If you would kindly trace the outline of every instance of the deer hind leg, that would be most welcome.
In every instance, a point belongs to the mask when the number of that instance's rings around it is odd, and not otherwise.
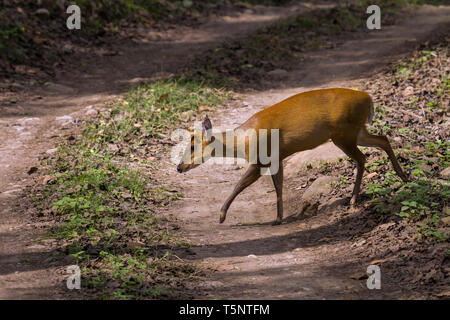
[[[366,128],[362,128],[359,132],[357,139],[357,144],[361,146],[368,147],[375,147],[380,148],[386,152],[393,166],[395,171],[400,178],[405,182],[407,182],[408,178],[401,168],[394,153],[390,144],[386,136],[380,136],[372,135],[368,133]]]
[[[277,173],[271,176],[276,191],[277,201],[277,217],[273,225],[280,225],[282,221],[283,217],[283,202],[282,198],[283,178],[283,166],[281,162]]]
[[[357,147],[356,141],[356,137],[353,138],[341,137],[339,138],[332,138],[333,142],[346,154],[357,163],[357,173],[351,200],[349,201],[352,206],[356,203],[356,199],[359,193],[363,174],[364,172],[364,165],[366,160],[364,155]]]
[[[220,223],[223,223],[225,221],[227,212],[231,204],[238,194],[246,188],[255,182],[261,176],[260,171],[260,167],[257,165],[251,164],[245,174],[241,178],[235,187],[232,193],[228,198],[224,204],[221,209],[220,219]]]

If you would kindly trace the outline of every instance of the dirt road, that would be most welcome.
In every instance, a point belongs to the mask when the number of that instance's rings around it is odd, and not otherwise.
[[[225,17],[194,30],[174,30],[161,36],[164,40],[148,42],[131,47],[118,48],[119,54],[113,57],[99,55],[72,61],[71,67],[60,73],[50,85],[32,93],[27,99],[14,105],[0,106],[0,299],[70,298],[62,284],[66,276],[64,266],[53,264],[50,254],[53,242],[41,239],[45,225],[30,224],[27,214],[14,209],[21,200],[20,194],[29,179],[28,170],[37,163],[37,157],[42,152],[53,152],[58,137],[63,136],[65,127],[76,125],[74,121],[82,114],[88,113],[86,107],[113,99],[132,85],[159,75],[172,72],[182,65],[185,57],[215,46],[222,41],[244,35],[258,27],[299,11],[301,7],[264,9],[260,12],[246,12],[235,17]],[[323,243],[317,240],[327,236],[336,228],[345,227],[345,221],[332,221],[326,213],[303,220],[295,221],[276,227],[264,224],[275,219],[275,206],[273,189],[268,178],[263,178],[238,197],[231,207],[225,224],[218,225],[218,213],[220,206],[244,170],[231,166],[220,167],[205,165],[185,175],[178,175],[171,164],[167,163],[167,178],[184,189],[185,199],[178,202],[166,213],[182,222],[183,232],[189,240],[198,245],[189,258],[215,266],[221,271],[204,284],[204,289],[198,297],[235,298],[319,298],[368,297],[395,298],[403,296],[415,297],[386,281],[385,291],[369,292],[363,283],[348,278],[350,267],[359,268],[352,260],[351,241],[344,238],[332,243]],[[445,22],[449,14],[449,9],[429,8],[401,24],[370,33],[367,38],[347,41],[336,49],[317,52],[284,79],[272,80],[273,87],[280,88],[280,83],[286,85],[284,89],[270,90],[246,96],[236,108],[229,108],[213,116],[213,124],[224,129],[234,127],[256,111],[288,96],[318,86],[354,87],[368,75],[408,50],[413,45],[428,38]],[[291,174],[308,158],[322,158],[325,153],[333,157],[337,154],[326,146],[319,152],[315,151],[305,153],[290,160]],[[292,215],[300,192],[289,188],[295,180],[287,179],[285,194],[286,216]]]
[[[270,226],[276,215],[276,198],[270,177],[264,176],[238,196],[231,206],[225,224],[219,224],[219,209],[245,170],[235,165],[215,165],[208,163],[179,176],[174,166],[168,163],[167,179],[181,186],[186,198],[176,203],[167,213],[172,219],[177,218],[188,240],[196,245],[188,257],[215,271],[198,297],[237,299],[329,299],[356,298],[370,299],[425,298],[425,293],[413,292],[397,282],[395,272],[383,273],[382,290],[367,290],[366,282],[350,279],[351,274],[365,272],[369,262],[355,259],[358,249],[358,228],[352,229],[357,224],[365,224],[358,220],[359,210],[349,212],[344,199],[334,199],[332,203],[323,204],[317,214],[301,219],[293,219],[288,216],[298,214],[299,200],[304,192],[299,179],[305,164],[320,160],[330,160],[344,155],[330,143],[313,150],[300,153],[285,161],[284,201],[286,222],[280,226]],[[254,113],[289,96],[309,89],[321,87],[358,87],[372,74],[405,53],[420,42],[425,41],[448,24],[449,9],[427,7],[401,23],[369,34],[362,38],[345,41],[339,48],[312,53],[308,60],[282,79],[273,80],[272,85],[278,89],[282,82],[287,88],[260,92],[245,96],[242,101],[212,117],[213,126],[224,130],[234,128]],[[334,215],[334,208],[344,211],[345,220]],[[382,231],[386,225],[374,226]]]
[[[185,63],[186,57],[192,56],[228,40],[240,37],[282,17],[286,17],[304,9],[301,5],[284,8],[256,7],[256,9],[221,17],[196,28],[179,27],[158,34],[156,38],[153,30],[141,31],[142,43],[113,48],[118,54],[114,56],[104,55],[102,49],[90,56],[73,56],[67,66],[61,70],[49,85],[33,89],[27,94],[26,99],[20,99],[16,104],[0,105],[0,290],[0,299],[41,299],[50,298],[63,299],[68,297],[64,289],[65,269],[52,263],[51,254],[53,242],[41,239],[46,226],[30,223],[28,214],[15,209],[21,201],[20,196],[21,192],[30,179],[29,169],[38,164],[38,156],[43,152],[54,152],[58,137],[64,136],[65,128],[76,125],[76,120],[90,112],[85,108],[94,105],[99,106],[125,92],[132,85],[174,72]]]

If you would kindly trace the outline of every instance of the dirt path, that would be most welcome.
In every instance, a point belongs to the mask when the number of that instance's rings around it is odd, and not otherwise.
[[[382,290],[368,290],[365,281],[350,280],[350,273],[365,272],[369,262],[354,260],[359,239],[354,237],[357,233],[347,223],[358,218],[358,212],[349,212],[345,219],[337,219],[333,215],[333,209],[344,204],[341,198],[315,215],[299,220],[287,218],[281,226],[270,226],[276,215],[275,195],[270,177],[265,176],[238,196],[231,206],[225,224],[219,224],[219,209],[245,170],[234,165],[217,166],[207,163],[185,174],[177,175],[174,165],[167,163],[167,179],[182,187],[185,197],[166,212],[171,218],[178,219],[186,238],[197,246],[190,249],[192,253],[187,257],[219,271],[211,275],[198,297],[240,299],[287,299],[398,298],[426,298],[423,293],[410,291],[395,281],[396,273],[382,273]],[[296,93],[319,87],[358,87],[367,77],[410,50],[417,43],[428,40],[435,32],[447,30],[450,7],[440,8],[425,7],[416,15],[399,24],[366,34],[366,38],[346,41],[336,49],[316,52],[305,63],[282,79],[273,81],[273,87],[280,87],[278,83],[286,83],[286,88],[261,92],[245,96],[243,101],[212,117],[213,126],[222,129],[234,128],[257,111]],[[286,172],[284,191],[285,218],[297,213],[299,199],[304,191],[296,182],[296,176],[304,164],[315,160],[336,158],[342,155],[329,143],[316,149],[298,154],[285,162]],[[335,241],[323,241],[333,237]],[[339,229],[338,240],[336,234]]]
[[[70,297],[64,289],[65,268],[52,260],[53,241],[41,239],[45,225],[30,224],[28,213],[18,211],[14,208],[21,202],[20,195],[24,187],[30,181],[29,169],[37,164],[38,156],[43,152],[52,152],[59,137],[64,137],[66,128],[76,125],[76,120],[89,112],[89,106],[106,102],[113,99],[127,90],[131,85],[173,72],[185,63],[186,57],[203,51],[229,39],[240,37],[281,17],[285,17],[302,10],[303,6],[293,6],[286,8],[274,8],[260,7],[230,16],[225,16],[205,24],[196,29],[182,28],[173,29],[158,35],[162,40],[156,41],[154,32],[148,29],[146,41],[137,45],[112,48],[119,53],[112,57],[104,55],[100,49],[97,54],[86,57],[72,57],[70,65],[58,74],[50,85],[35,90],[28,94],[26,99],[13,105],[0,105],[0,299],[17,299],[58,298],[62,299]],[[70,265],[70,258],[65,264]]]

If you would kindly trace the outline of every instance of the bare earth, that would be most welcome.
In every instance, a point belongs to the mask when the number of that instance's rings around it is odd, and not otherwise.
[[[13,106],[0,106],[0,299],[65,299],[75,297],[64,289],[65,266],[51,264],[48,259],[53,248],[51,240],[41,240],[45,226],[31,224],[26,214],[14,210],[20,200],[20,192],[29,181],[28,169],[37,164],[39,154],[55,147],[59,136],[64,136],[65,128],[76,125],[70,121],[82,117],[90,105],[100,105],[124,92],[129,86],[162,74],[174,71],[184,64],[186,57],[215,46],[225,40],[239,37],[275,20],[297,12],[303,8],[264,9],[259,12],[247,12],[235,17],[224,17],[193,30],[189,29],[176,30],[162,35],[162,40],[117,49],[121,54],[113,57],[97,56],[74,58],[72,66],[59,74],[51,85],[39,91],[32,91],[26,99]],[[313,217],[300,220],[292,219],[277,227],[269,226],[275,217],[275,196],[270,178],[264,177],[240,195],[231,206],[226,222],[220,226],[218,214],[220,206],[245,170],[232,165],[220,167],[206,164],[186,174],[178,175],[168,158],[163,165],[168,180],[184,189],[185,197],[167,210],[167,215],[181,222],[182,232],[188,240],[197,245],[189,258],[219,270],[210,280],[204,283],[198,298],[288,298],[292,299],[367,298],[425,298],[420,295],[389,284],[390,274],[384,277],[382,290],[366,290],[365,281],[356,281],[349,278],[350,270],[365,270],[367,264],[356,265],[352,258],[352,241],[344,239],[330,243],[316,240],[328,236],[329,223],[338,228],[343,225],[338,221],[330,221],[326,210]],[[367,77],[410,50],[416,43],[425,41],[448,22],[450,7],[427,8],[398,25],[369,33],[366,38],[346,41],[336,49],[316,52],[283,79],[275,79],[267,86],[279,88],[282,82],[286,88],[259,92],[244,96],[242,101],[212,116],[213,125],[223,129],[235,127],[255,112],[293,94],[319,87],[354,87]],[[341,155],[328,144],[317,149],[296,155],[284,164],[287,168],[284,195],[286,217],[296,212],[295,202],[301,192],[292,187],[294,176],[304,163],[315,160],[336,158]]]

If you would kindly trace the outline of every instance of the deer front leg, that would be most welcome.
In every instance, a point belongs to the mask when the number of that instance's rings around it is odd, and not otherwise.
[[[283,176],[283,167],[281,162],[277,173],[271,176],[272,178],[273,183],[275,187],[277,198],[277,217],[273,225],[280,225],[282,221],[283,217],[283,202],[282,198]]]
[[[260,171],[260,167],[256,165],[251,164],[246,172],[239,181],[235,187],[232,193],[228,198],[224,204],[221,209],[220,219],[220,223],[223,223],[225,221],[227,212],[231,204],[237,195],[257,180],[261,176]]]

